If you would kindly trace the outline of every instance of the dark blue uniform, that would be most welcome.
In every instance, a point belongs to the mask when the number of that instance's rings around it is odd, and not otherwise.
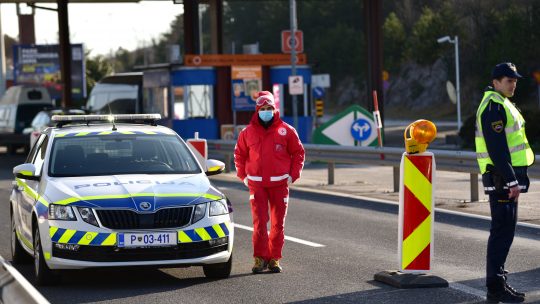
[[[509,197],[508,185],[519,186],[522,192],[527,192],[529,181],[527,175],[527,167],[512,167],[510,154],[504,129],[507,119],[504,107],[498,103],[491,101],[481,115],[482,129],[488,152],[494,166],[488,165],[488,171],[482,176],[485,192],[489,197],[491,216],[491,226],[487,249],[486,278],[486,285],[490,291],[504,289],[506,279],[504,265],[514,237],[518,213],[518,203]],[[487,90],[494,90],[489,86]]]

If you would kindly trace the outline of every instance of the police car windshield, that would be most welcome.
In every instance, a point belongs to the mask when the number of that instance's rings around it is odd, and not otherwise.
[[[49,175],[55,177],[78,176],[115,175],[126,174],[193,174],[201,172],[199,165],[187,146],[174,135],[157,134],[149,135],[101,135],[73,136],[55,137],[50,157],[49,166]]]

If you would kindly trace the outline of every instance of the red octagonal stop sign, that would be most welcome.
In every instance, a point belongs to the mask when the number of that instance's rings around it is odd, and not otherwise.
[[[292,38],[291,31],[289,30],[285,30],[281,32],[281,48],[283,53],[291,53],[292,49]],[[303,42],[303,33],[300,29],[299,30],[295,31],[296,42],[295,40],[295,49],[297,53],[301,53],[304,51]]]

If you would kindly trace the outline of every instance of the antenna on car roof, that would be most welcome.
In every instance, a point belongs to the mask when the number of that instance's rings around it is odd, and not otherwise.
[[[109,113],[110,116],[109,116],[111,120],[113,126],[112,131],[117,131],[117,129],[115,125],[115,119],[113,115],[112,116],[112,111],[110,107],[110,103],[106,104],[108,105]]]
[[[111,114],[109,117],[110,120],[112,124],[112,131],[117,131],[117,129],[115,125],[115,119],[114,115]]]

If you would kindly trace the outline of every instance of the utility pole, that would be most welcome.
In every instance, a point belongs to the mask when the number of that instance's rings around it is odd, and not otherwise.
[[[384,121],[384,100],[382,76],[383,67],[382,58],[382,36],[381,32],[382,26],[382,1],[372,0],[364,0],[364,14],[368,54],[367,55],[368,78],[367,93],[368,102],[367,107],[370,111],[374,111],[374,102],[372,92],[376,90],[378,98],[378,103],[381,119],[381,121]]]
[[[5,93],[6,87],[6,74],[5,55],[5,50],[4,37],[1,24],[1,3],[0,5],[0,98]]]
[[[291,40],[291,76],[296,76],[296,33],[297,27],[296,4],[296,0],[289,0],[290,8],[290,30],[292,39]],[[298,130],[298,113],[297,96],[292,94],[293,117],[294,123],[294,128]]]
[[[72,73],[71,64],[72,60],[69,34],[68,9],[68,0],[57,0],[58,12],[59,37],[61,74],[62,84],[62,97],[61,106],[66,107],[72,106],[71,94],[72,90],[72,81],[71,77]]]

